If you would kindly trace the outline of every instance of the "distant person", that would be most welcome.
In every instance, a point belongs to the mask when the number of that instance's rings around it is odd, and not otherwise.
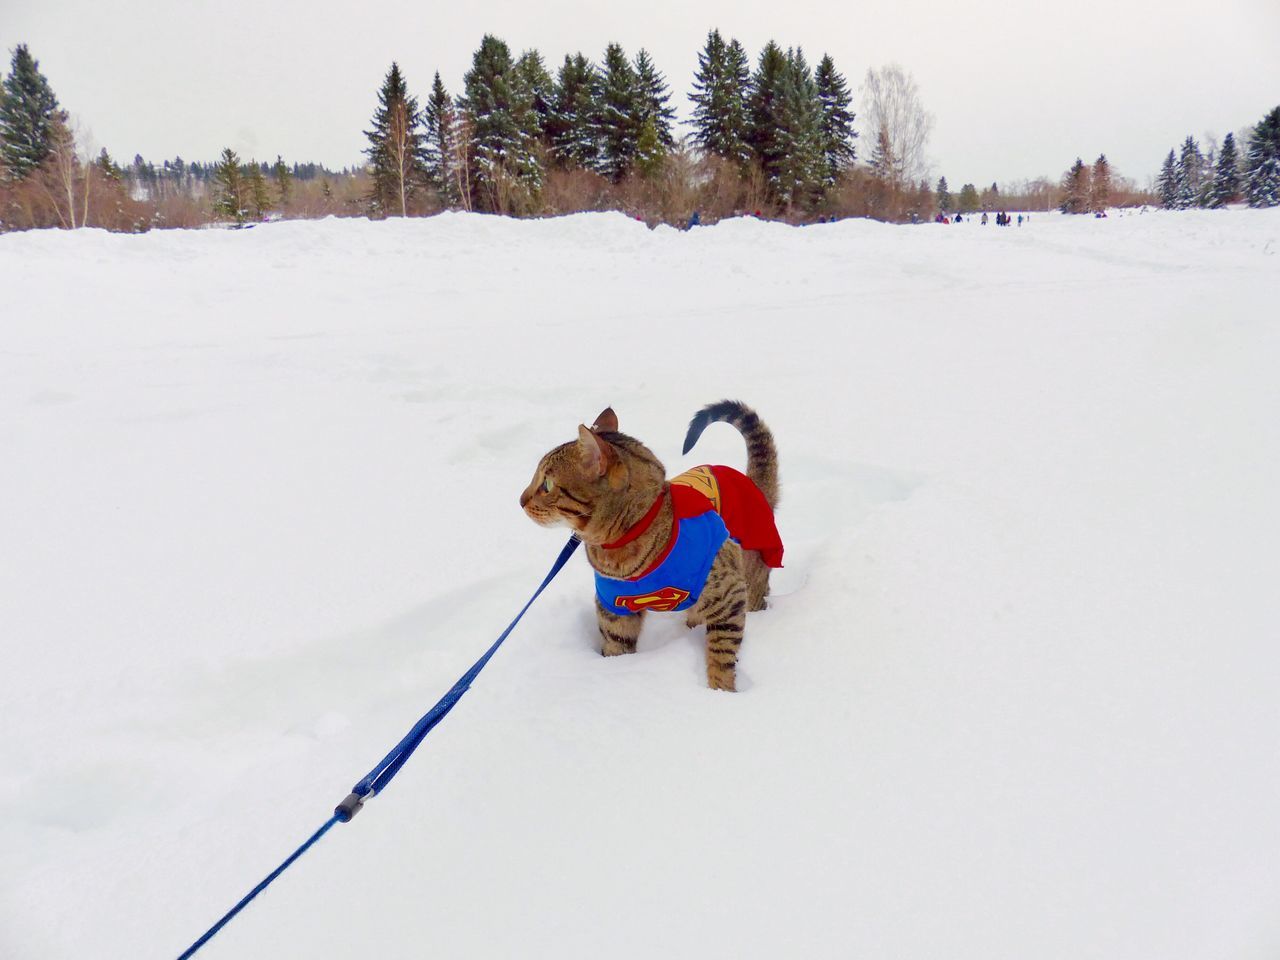
[[[690,217],[686,229],[691,229],[696,226],[700,226],[700,212],[696,209]]]
[[[984,211],[981,217],[980,224],[985,226],[988,221],[988,214]]]
[[[962,222],[962,217],[961,213],[957,212],[954,219],[954,223],[958,224]]]
[[[1017,224],[1020,228],[1023,222],[1023,218],[1022,214],[1018,214],[1017,219]]]

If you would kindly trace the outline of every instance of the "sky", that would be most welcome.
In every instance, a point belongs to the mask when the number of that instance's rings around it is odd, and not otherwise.
[[[458,93],[473,53],[486,31],[505,39],[515,52],[536,47],[552,69],[577,50],[599,61],[608,42],[620,42],[630,55],[644,46],[668,78],[680,116],[685,119],[696,58],[711,27],[742,42],[754,58],[768,39],[803,48],[811,64],[828,52],[853,89],[855,113],[866,69],[897,62],[916,78],[924,105],[936,118],[929,149],[931,177],[946,176],[951,185],[1005,183],[1042,176],[1057,178],[1076,159],[1107,155],[1115,171],[1145,185],[1169,149],[1190,134],[1202,139],[1249,127],[1280,102],[1280,0],[1160,0],[1076,0],[1071,6],[1012,0],[961,0],[943,5],[917,0],[872,0],[863,4],[795,0],[787,5],[748,0],[650,0],[645,4],[517,3],[480,0],[444,5],[415,0],[378,0],[365,4],[324,0],[175,0],[104,3],[99,0],[0,0],[0,48],[27,43],[65,108],[78,120],[83,139],[121,159],[214,159],[225,145],[258,160],[318,161],[334,168],[359,163],[381,80],[395,59],[422,101],[437,69],[450,92]]]

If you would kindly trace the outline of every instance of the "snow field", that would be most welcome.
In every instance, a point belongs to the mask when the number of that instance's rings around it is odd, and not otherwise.
[[[675,471],[706,461],[743,465],[744,444],[728,426],[711,427],[688,458],[677,457],[687,420],[700,405],[730,395],[756,407],[780,445],[785,558],[770,609],[749,619],[736,696],[705,690],[700,639],[675,615],[650,620],[637,656],[604,660],[595,651],[587,564],[577,557],[383,797],[330,835],[200,953],[204,957],[451,956],[1129,958],[1270,957],[1280,948],[1280,756],[1278,551],[1280,215],[1235,210],[1084,219],[1037,215],[1023,228],[842,223],[797,229],[745,219],[681,234],[606,214],[527,222],[456,214],[405,222],[329,221],[126,237],[88,231],[0,236],[0,644],[0,861],[0,957],[175,956],[290,851],[497,635],[542,577],[564,538],[531,525],[516,504],[539,456],[607,405]]]

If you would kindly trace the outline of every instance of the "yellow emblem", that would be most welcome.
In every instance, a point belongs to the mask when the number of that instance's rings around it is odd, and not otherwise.
[[[692,469],[672,479],[671,483],[690,487],[710,500],[715,511],[721,512],[721,498],[718,482],[710,466],[703,465]]]

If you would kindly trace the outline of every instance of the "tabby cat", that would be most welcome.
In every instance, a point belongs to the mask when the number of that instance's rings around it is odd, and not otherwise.
[[[690,424],[683,449],[686,454],[711,422],[728,422],[738,429],[748,445],[747,475],[727,467],[705,465],[668,481],[662,462],[639,441],[618,431],[618,419],[611,408],[602,412],[592,427],[579,426],[577,439],[556,447],[544,456],[519,500],[525,512],[540,526],[569,526],[587,546],[587,556],[596,573],[596,608],[603,656],[634,653],[645,613],[660,610],[686,611],[687,625],[706,624],[706,674],[710,688],[733,691],[746,613],[764,608],[771,567],[781,566],[782,548],[771,513],[778,501],[777,454],[772,434],[754,411],[737,401],[722,401],[697,412]]]

